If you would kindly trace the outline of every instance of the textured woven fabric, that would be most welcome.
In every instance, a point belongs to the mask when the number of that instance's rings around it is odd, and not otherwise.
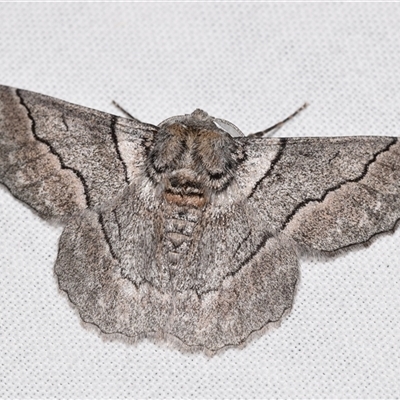
[[[110,101],[115,99],[139,119],[156,124],[168,117],[203,108],[211,114],[231,121],[247,133],[261,130],[283,119],[307,101],[311,107],[280,129],[276,136],[400,135],[400,4],[261,4],[257,3],[71,4],[0,4],[0,83],[39,92],[82,105],[117,114]],[[64,293],[59,291],[53,269],[61,227],[42,221],[1,187],[0,196],[0,398],[288,398],[377,398],[400,397],[400,232],[379,237],[369,246],[330,260],[302,259],[300,281],[293,309],[280,326],[241,349],[231,349],[210,359],[201,354],[183,354],[164,345],[145,341],[131,345],[101,337],[96,330],[83,324]]]

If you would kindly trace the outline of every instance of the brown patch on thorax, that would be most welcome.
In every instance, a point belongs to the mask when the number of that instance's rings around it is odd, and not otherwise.
[[[164,192],[164,196],[167,202],[174,204],[178,206],[192,206],[197,208],[201,208],[205,205],[206,201],[205,197],[202,195],[192,194],[188,195],[184,195],[176,194],[169,192]]]

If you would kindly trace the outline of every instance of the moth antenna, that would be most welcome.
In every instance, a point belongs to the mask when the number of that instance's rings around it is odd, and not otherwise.
[[[133,116],[127,111],[116,102],[117,101],[112,100],[112,104],[124,114],[129,118],[139,123],[141,123],[143,122],[139,120]]]
[[[279,129],[286,123],[296,116],[308,106],[308,104],[306,101],[303,105],[292,114],[283,120],[272,126],[262,131],[248,135],[247,137],[262,137],[268,133],[268,132]]]

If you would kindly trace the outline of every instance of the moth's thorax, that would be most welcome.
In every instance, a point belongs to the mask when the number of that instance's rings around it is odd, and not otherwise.
[[[181,206],[203,207],[208,201],[213,193],[217,193],[226,189],[232,180],[238,165],[245,157],[243,146],[227,133],[218,128],[197,120],[183,122],[175,122],[161,128],[156,134],[153,142],[149,148],[146,166],[146,172],[153,184],[160,187],[166,201]]]

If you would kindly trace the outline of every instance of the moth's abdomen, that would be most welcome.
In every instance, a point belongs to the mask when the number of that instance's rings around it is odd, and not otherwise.
[[[179,209],[165,219],[163,242],[164,251],[165,251],[169,262],[173,264],[178,264],[179,260],[187,254],[192,243],[193,237],[193,232],[201,216],[200,213],[193,210],[188,212],[185,210],[180,210]]]

